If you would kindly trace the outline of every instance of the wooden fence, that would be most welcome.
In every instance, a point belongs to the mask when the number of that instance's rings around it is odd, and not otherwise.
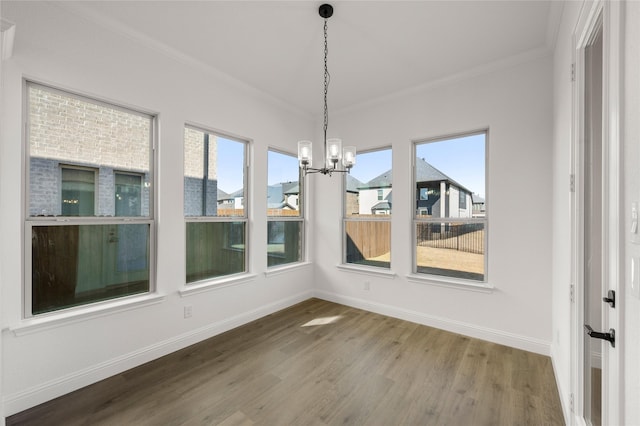
[[[418,246],[426,247],[450,249],[469,253],[484,254],[485,236],[484,223],[444,223],[423,222],[416,224],[416,237]],[[390,239],[391,223],[387,221],[346,220],[344,225],[347,238],[346,246],[347,262],[356,263],[383,255],[390,252]]]
[[[374,258],[390,252],[391,229],[391,225],[390,221],[351,221],[347,220],[345,223],[345,230],[347,238],[347,262],[352,263],[357,263],[363,260]]]

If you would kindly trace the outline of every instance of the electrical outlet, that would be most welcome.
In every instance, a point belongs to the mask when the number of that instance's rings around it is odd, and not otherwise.
[[[365,281],[364,284],[364,290],[366,291],[370,291],[370,283],[369,281]]]
[[[192,306],[185,306],[184,309],[184,318],[188,318],[192,317]]]

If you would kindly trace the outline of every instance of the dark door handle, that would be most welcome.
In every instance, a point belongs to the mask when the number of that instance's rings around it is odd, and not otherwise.
[[[609,290],[608,293],[607,297],[604,297],[602,298],[603,302],[610,304],[611,308],[615,308],[615,291],[613,290]]]
[[[597,332],[593,330],[591,326],[590,326],[586,324],[584,326],[587,333],[591,338],[596,338],[605,340],[610,342],[612,347],[615,347],[615,331],[614,329],[610,329],[608,333]]]

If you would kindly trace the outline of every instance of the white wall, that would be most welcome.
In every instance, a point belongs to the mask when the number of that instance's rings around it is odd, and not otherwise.
[[[263,95],[192,64],[185,64],[144,46],[128,37],[116,34],[59,6],[32,2],[3,3],[3,16],[18,24],[13,58],[3,63],[4,93],[2,100],[5,114],[0,136],[0,257],[3,262],[0,278],[2,289],[3,387],[6,416],[26,408],[304,299],[311,295],[310,264],[266,278],[266,206],[267,146],[295,153],[297,139],[311,139],[316,129],[311,119],[288,110]],[[21,182],[24,174],[22,152],[22,81],[24,77],[159,114],[157,242],[157,286],[164,299],[153,305],[73,321],[18,336],[10,328],[21,325],[22,251],[23,246]],[[183,154],[183,127],[186,121],[252,139],[250,188],[251,200],[250,247],[249,262],[254,278],[236,285],[182,297],[178,293],[185,280],[182,158]],[[183,319],[184,305],[193,306],[193,318]]]
[[[340,192],[342,187],[338,179],[319,176],[316,180],[316,201],[324,209],[315,219],[316,229],[315,250],[326,255],[316,258],[316,287],[319,295],[337,301],[542,353],[548,353],[551,340],[551,303],[552,105],[552,57],[530,57],[528,61],[434,87],[400,95],[352,110],[333,113],[329,133],[342,138],[344,144],[354,144],[361,150],[393,145],[393,200],[391,269],[396,277],[365,274],[339,268],[341,235],[334,231],[341,218]],[[489,283],[496,288],[490,294],[410,281],[406,277],[412,270],[412,216],[415,212],[411,164],[413,140],[437,137],[465,131],[475,131],[490,127],[487,200],[489,259],[488,271]],[[370,281],[370,291],[364,291],[364,281]],[[532,198],[540,208],[530,209]]]

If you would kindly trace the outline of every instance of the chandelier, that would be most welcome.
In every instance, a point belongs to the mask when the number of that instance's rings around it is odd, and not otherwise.
[[[333,14],[333,7],[329,4],[324,4],[319,7],[319,14],[324,20],[324,123],[323,127],[324,133],[324,166],[321,168],[312,168],[312,142],[307,140],[298,141],[298,156],[300,167],[303,171],[305,175],[313,173],[320,173],[326,175],[330,175],[334,172],[349,172],[356,162],[356,150],[355,146],[346,146],[342,148],[342,139],[334,138],[327,139],[328,119],[328,114],[327,97],[330,78],[327,62],[328,51],[327,34],[328,20]]]

